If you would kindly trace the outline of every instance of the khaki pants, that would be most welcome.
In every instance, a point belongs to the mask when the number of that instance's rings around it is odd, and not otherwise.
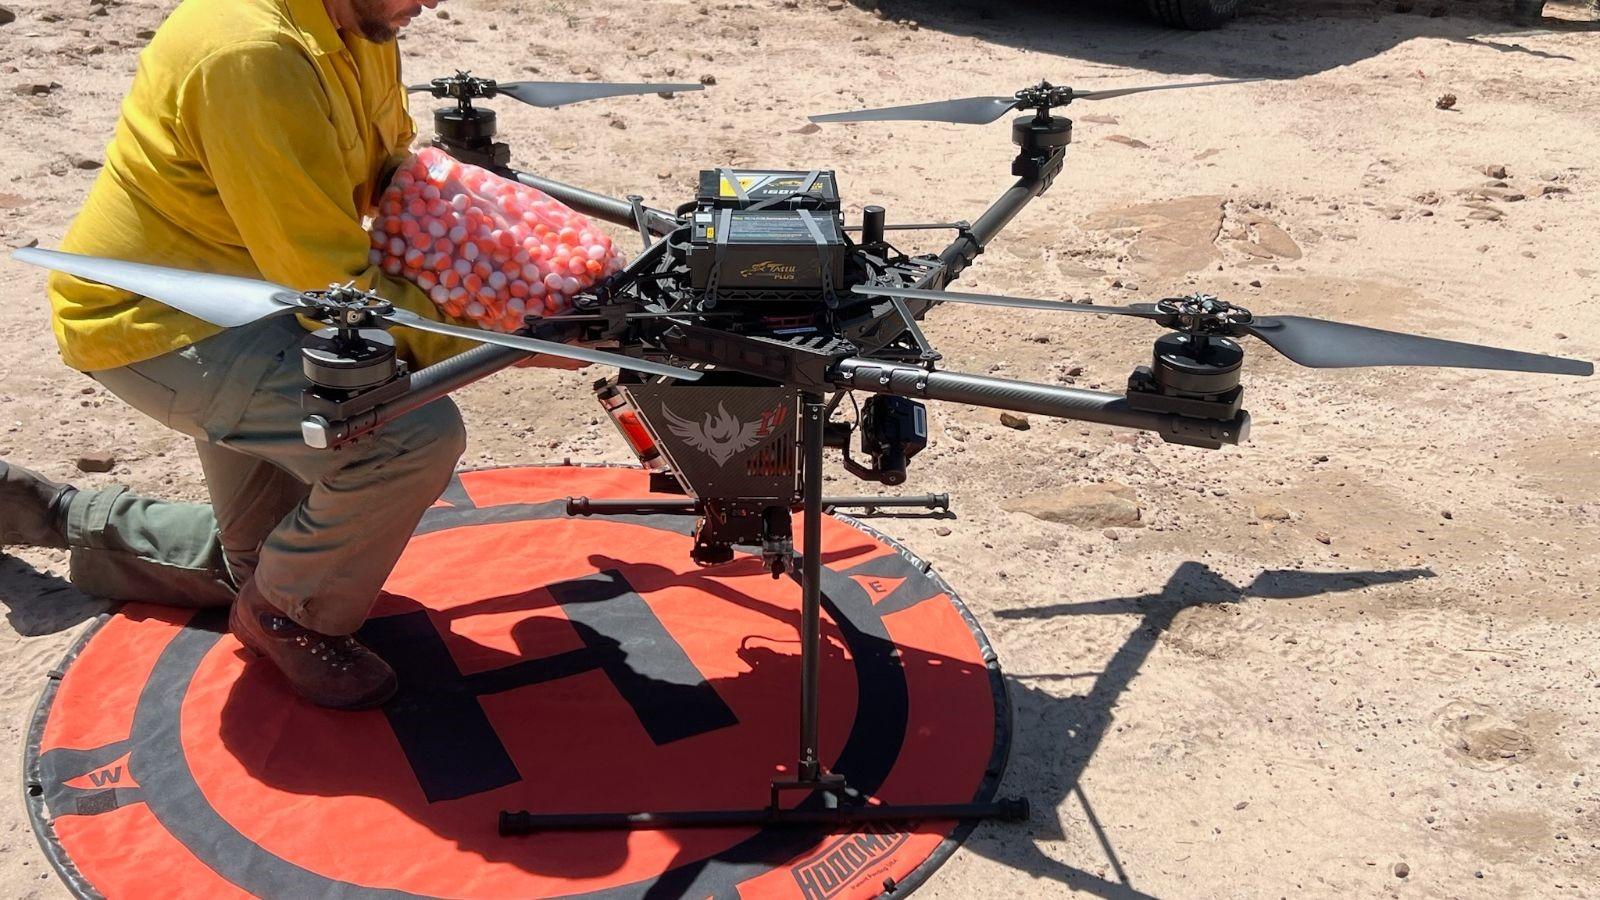
[[[328,634],[348,634],[359,628],[421,516],[446,487],[466,442],[459,411],[448,398],[434,402],[339,450],[313,450],[302,441],[300,394],[305,384],[298,349],[305,332],[291,316],[233,330],[157,358],[126,367],[89,373],[112,393],[167,426],[194,437],[211,498],[210,504],[176,503],[138,497],[119,487],[77,493],[67,513],[67,538],[71,551],[70,578],[83,591],[112,599],[188,605],[227,605],[239,584],[252,577],[265,598],[305,627]]]

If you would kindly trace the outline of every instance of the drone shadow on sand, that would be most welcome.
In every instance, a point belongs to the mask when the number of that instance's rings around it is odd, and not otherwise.
[[[1080,0],[1065,3],[1058,0],[987,0],[977,3],[948,0],[883,0],[881,6],[890,19],[914,19],[922,27],[1042,54],[1040,77],[1085,88],[1117,87],[1118,69],[1125,67],[1179,75],[1290,79],[1336,69],[1383,53],[1410,40],[1428,38],[1540,59],[1571,60],[1569,56],[1529,48],[1520,39],[1546,32],[1600,32],[1600,23],[1546,18],[1538,26],[1517,26],[1506,20],[1511,0],[1456,0],[1450,3],[1416,0],[1413,13],[1395,13],[1395,2],[1373,3],[1370,10],[1354,10],[1350,4],[1325,0],[1275,0],[1243,4],[1240,18],[1226,28],[1196,33],[1162,26],[1145,14],[1143,0]],[[1016,86],[994,84],[983,87],[994,94]],[[1316,34],[1282,32],[1314,25]]]
[[[1010,754],[1013,764],[1000,793],[1028,797],[1034,809],[1034,825],[992,824],[978,828],[966,841],[965,849],[1029,874],[1101,897],[1142,897],[1136,872],[1126,870],[1079,782],[1114,719],[1112,712],[1164,632],[1184,610],[1204,605],[1295,599],[1432,576],[1428,570],[1340,572],[1266,571],[1241,588],[1198,562],[1182,563],[1160,590],[1144,595],[999,611],[999,618],[1027,619],[1085,615],[1139,616],[1130,636],[1099,672],[1036,676],[1005,676],[1016,726]],[[415,789],[386,778],[331,779],[303,766],[266,765],[251,774],[272,787],[304,795],[368,795],[387,801],[463,850],[545,875],[588,878],[615,872],[627,862],[629,851],[626,833],[591,834],[578,855],[537,839],[508,841],[495,835],[491,822],[415,806]],[[645,595],[665,585],[695,585],[717,598],[763,614],[779,629],[759,635],[766,643],[740,652],[749,670],[710,683],[721,696],[750,687],[730,682],[758,678],[786,686],[798,683],[799,659],[791,646],[780,651],[771,646],[798,626],[798,610],[761,601],[724,583],[732,574],[761,574],[759,561],[745,559],[714,569],[717,578],[663,566],[641,565],[597,554],[588,560],[596,571],[626,571],[627,582]],[[1042,843],[1066,833],[1058,811],[1070,805],[1080,807],[1107,860],[1107,873],[1094,873],[1055,858]],[[710,860],[691,856],[686,849],[661,878],[644,889],[645,898],[706,894],[699,878]],[[959,670],[962,678],[989,679],[983,667],[875,638],[867,653],[895,653],[905,666],[943,666]],[[442,614],[449,621],[549,606],[549,594],[536,591],[478,601]],[[775,860],[772,845],[740,844],[713,855],[718,865],[754,873]],[[221,737],[227,746],[252,737],[256,702],[224,705]],[[509,665],[542,642],[537,630],[550,627],[550,620],[531,616],[511,630],[516,650],[500,649]],[[824,622],[824,665],[840,663],[844,645],[837,624]],[[628,666],[627,654],[614,641],[592,634],[582,635],[593,651],[615,654],[614,665]],[[1039,685],[1089,680],[1087,691],[1063,697]],[[662,696],[670,698],[704,686],[662,683]],[[260,757],[253,747],[236,746],[241,761]],[[775,859],[786,859],[795,851],[779,849]],[[396,597],[405,606],[420,610],[416,602]],[[649,674],[632,671],[630,677],[649,679]]]

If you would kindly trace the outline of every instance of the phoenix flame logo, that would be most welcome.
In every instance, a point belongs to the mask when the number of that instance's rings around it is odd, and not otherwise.
[[[725,404],[719,403],[716,414],[706,413],[702,422],[698,423],[682,418],[663,405],[662,411],[672,433],[683,440],[692,448],[706,453],[720,468],[736,454],[754,446],[760,439],[761,421],[743,422],[727,411]]]

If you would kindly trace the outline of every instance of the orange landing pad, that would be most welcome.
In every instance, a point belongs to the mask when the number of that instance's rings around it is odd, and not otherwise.
[[[464,472],[423,520],[360,636],[399,671],[401,691],[382,711],[331,713],[297,700],[265,661],[247,658],[217,611],[194,612],[130,603],[94,626],[51,677],[32,724],[25,775],[34,826],[53,864],[78,896],[409,898],[594,897],[838,898],[874,896],[915,886],[954,850],[968,829],[953,822],[890,826],[551,833],[506,838],[496,832],[501,809],[545,813],[760,809],[774,778],[792,777],[798,742],[799,588],[791,579],[775,580],[748,554],[714,568],[697,568],[689,559],[691,518],[672,516],[568,518],[564,497],[647,497],[645,474],[629,468],[558,466]],[[825,524],[821,742],[826,766],[883,803],[930,804],[992,799],[1004,761],[1008,722],[1000,672],[979,629],[947,586],[910,553],[851,519],[828,516]],[[798,793],[787,804],[818,802]]]

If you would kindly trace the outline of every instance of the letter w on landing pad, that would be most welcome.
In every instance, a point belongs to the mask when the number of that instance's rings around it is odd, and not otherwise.
[[[587,577],[541,587],[528,596],[547,591],[561,607],[584,643],[583,648],[468,675],[462,674],[428,612],[420,611],[370,620],[359,636],[397,669],[401,692],[385,709],[386,716],[429,802],[458,799],[523,781],[478,698],[595,670],[603,671],[654,743],[662,745],[737,724],[737,718],[620,571],[604,571]]]

